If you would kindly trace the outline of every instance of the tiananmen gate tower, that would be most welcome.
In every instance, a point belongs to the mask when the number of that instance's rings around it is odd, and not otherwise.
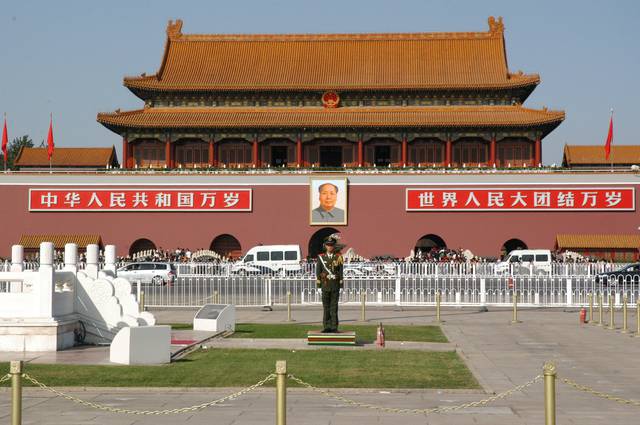
[[[379,34],[256,35],[218,35],[182,34],[182,21],[169,22],[165,50],[158,73],[124,78],[124,85],[145,102],[142,109],[98,114],[98,121],[123,137],[123,164],[128,168],[153,166],[171,168],[312,166],[316,167],[497,166],[538,166],[541,162],[541,140],[564,120],[564,112],[526,108],[522,105],[541,80],[537,74],[512,73],[508,68],[502,19],[490,18],[487,32]]]

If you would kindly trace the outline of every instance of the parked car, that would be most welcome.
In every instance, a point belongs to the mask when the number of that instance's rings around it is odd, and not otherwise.
[[[615,271],[599,273],[595,279],[596,284],[610,285],[614,285],[628,283],[640,283],[640,263],[634,263],[626,266],[620,269]]]
[[[299,245],[262,245],[251,248],[240,261],[233,265],[231,271],[234,274],[251,274],[274,273],[282,272],[285,273],[295,273],[301,271],[301,251]]]
[[[123,277],[134,283],[139,280],[144,284],[153,283],[151,284],[160,285],[171,284],[175,283],[176,275],[175,267],[173,264],[166,262],[142,262],[138,263],[133,263],[122,267],[117,270],[117,277]]]
[[[551,274],[552,263],[550,250],[540,249],[527,249],[525,250],[514,250],[510,252],[504,260],[496,263],[495,270],[497,274],[528,274],[532,273],[536,275],[547,275]]]

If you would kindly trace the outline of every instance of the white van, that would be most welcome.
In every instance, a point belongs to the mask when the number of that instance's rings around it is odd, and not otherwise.
[[[251,273],[274,273],[278,272],[293,273],[301,271],[301,251],[299,245],[260,245],[252,248],[245,254],[243,258],[232,266],[231,272],[236,274]]]
[[[523,250],[514,250],[510,252],[504,260],[497,263],[495,270],[497,274],[532,274],[539,275],[544,274],[546,275],[551,274],[552,261],[551,260],[551,251],[543,249],[527,249]]]

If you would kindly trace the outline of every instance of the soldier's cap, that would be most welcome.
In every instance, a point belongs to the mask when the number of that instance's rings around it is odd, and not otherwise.
[[[344,247],[346,245],[339,243],[340,236],[338,233],[334,233],[324,239],[324,241],[323,245],[326,246],[334,246],[335,249],[340,249]]]

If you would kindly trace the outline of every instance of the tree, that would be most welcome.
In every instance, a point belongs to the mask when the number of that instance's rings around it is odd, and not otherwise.
[[[14,138],[8,145],[7,150],[7,168],[12,169],[15,160],[22,147],[33,147],[34,144],[31,138],[27,135],[22,135],[24,136]],[[4,161],[2,153],[0,151],[0,161],[3,165]]]

